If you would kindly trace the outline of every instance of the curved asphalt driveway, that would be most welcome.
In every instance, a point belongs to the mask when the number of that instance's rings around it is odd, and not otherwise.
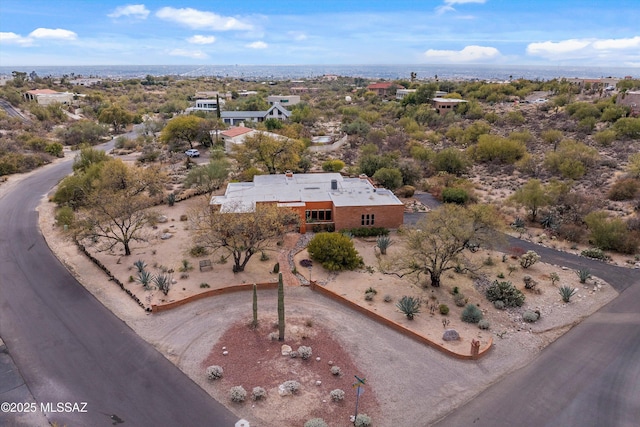
[[[84,413],[76,413],[48,411],[48,421],[69,426],[109,426],[121,419],[127,426],[233,426],[237,419],[114,315],[78,283],[51,253],[38,229],[36,207],[41,197],[71,170],[71,162],[67,161],[43,169],[26,178],[0,200],[0,334],[38,404],[63,402],[78,403],[78,409],[87,409]],[[21,421],[17,415],[0,413],[0,425],[17,425]]]

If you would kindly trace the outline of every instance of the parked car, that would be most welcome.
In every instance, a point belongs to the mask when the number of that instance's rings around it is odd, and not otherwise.
[[[186,151],[185,150],[185,154],[189,157],[200,157],[200,155],[199,150],[195,149],[190,149]]]

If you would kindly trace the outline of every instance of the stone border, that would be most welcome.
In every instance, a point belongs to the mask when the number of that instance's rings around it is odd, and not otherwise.
[[[171,302],[160,304],[152,304],[150,311],[156,313],[169,310],[203,298],[242,291],[248,291],[253,289],[253,283],[249,284],[232,285],[222,288],[209,290],[186,298]],[[263,283],[256,283],[258,289],[277,289],[278,285],[278,282],[267,282]]]
[[[401,325],[388,319],[338,295],[332,291],[320,285],[314,281],[310,283],[310,289],[319,293],[333,300],[343,304],[367,316],[373,320],[423,344],[425,344],[450,356],[464,360],[476,360],[486,355],[492,347],[493,343],[493,338],[489,337],[489,343],[483,348],[479,349],[477,356],[472,355],[470,350],[469,354],[464,354],[453,351],[413,331],[408,329]]]

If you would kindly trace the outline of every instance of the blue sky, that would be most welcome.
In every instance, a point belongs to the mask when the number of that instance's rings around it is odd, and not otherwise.
[[[143,2],[59,0],[0,0],[0,66],[73,65],[171,65],[176,64],[233,65],[348,64],[438,64],[567,65],[640,67],[640,0],[603,1],[583,0],[445,0],[431,1],[275,0],[147,1]]]

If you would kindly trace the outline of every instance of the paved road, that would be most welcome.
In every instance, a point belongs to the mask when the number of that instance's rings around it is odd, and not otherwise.
[[[29,119],[24,116],[11,105],[8,101],[0,99],[0,108],[4,109],[10,117],[16,117],[26,122],[30,121]]]
[[[81,404],[86,401],[86,413],[48,413],[49,421],[68,426],[107,426],[120,419],[130,426],[181,426],[200,425],[233,426],[237,418],[213,399],[100,303],[75,280],[51,253],[38,229],[36,207],[40,198],[62,177],[69,173],[72,163],[66,162],[47,167],[24,179],[17,189],[6,194],[0,200],[0,334],[37,403],[71,402]],[[17,414],[0,414],[0,425],[14,425],[22,422]]]

